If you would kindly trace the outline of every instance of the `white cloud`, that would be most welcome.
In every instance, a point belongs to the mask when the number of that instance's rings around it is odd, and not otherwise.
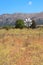
[[[32,5],[32,1],[29,1],[28,4],[31,5]]]

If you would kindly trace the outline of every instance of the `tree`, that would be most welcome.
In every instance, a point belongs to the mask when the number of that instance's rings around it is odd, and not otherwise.
[[[32,26],[31,24],[30,28],[36,28],[36,25],[35,20],[32,20]]]
[[[20,19],[16,21],[15,29],[16,28],[22,28],[20,29],[24,28],[24,21]]]

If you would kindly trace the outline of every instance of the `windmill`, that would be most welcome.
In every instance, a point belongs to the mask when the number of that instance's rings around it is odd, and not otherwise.
[[[29,18],[27,18],[27,20],[26,18],[24,22],[27,27],[30,27],[32,24],[32,20]]]

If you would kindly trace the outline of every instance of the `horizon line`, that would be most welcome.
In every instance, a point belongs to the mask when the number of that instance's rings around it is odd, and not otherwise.
[[[39,12],[29,12],[31,13],[28,12],[24,13],[26,12],[21,12],[9,13],[4,13],[0,14],[0,15],[4,15],[9,14],[7,15],[12,14],[32,14],[43,13],[43,11]]]

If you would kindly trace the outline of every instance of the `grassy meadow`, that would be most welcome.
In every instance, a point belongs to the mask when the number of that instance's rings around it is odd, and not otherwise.
[[[0,29],[0,65],[43,65],[43,28],[32,29],[28,29],[24,28],[26,29],[11,29],[7,30],[3,29]]]

